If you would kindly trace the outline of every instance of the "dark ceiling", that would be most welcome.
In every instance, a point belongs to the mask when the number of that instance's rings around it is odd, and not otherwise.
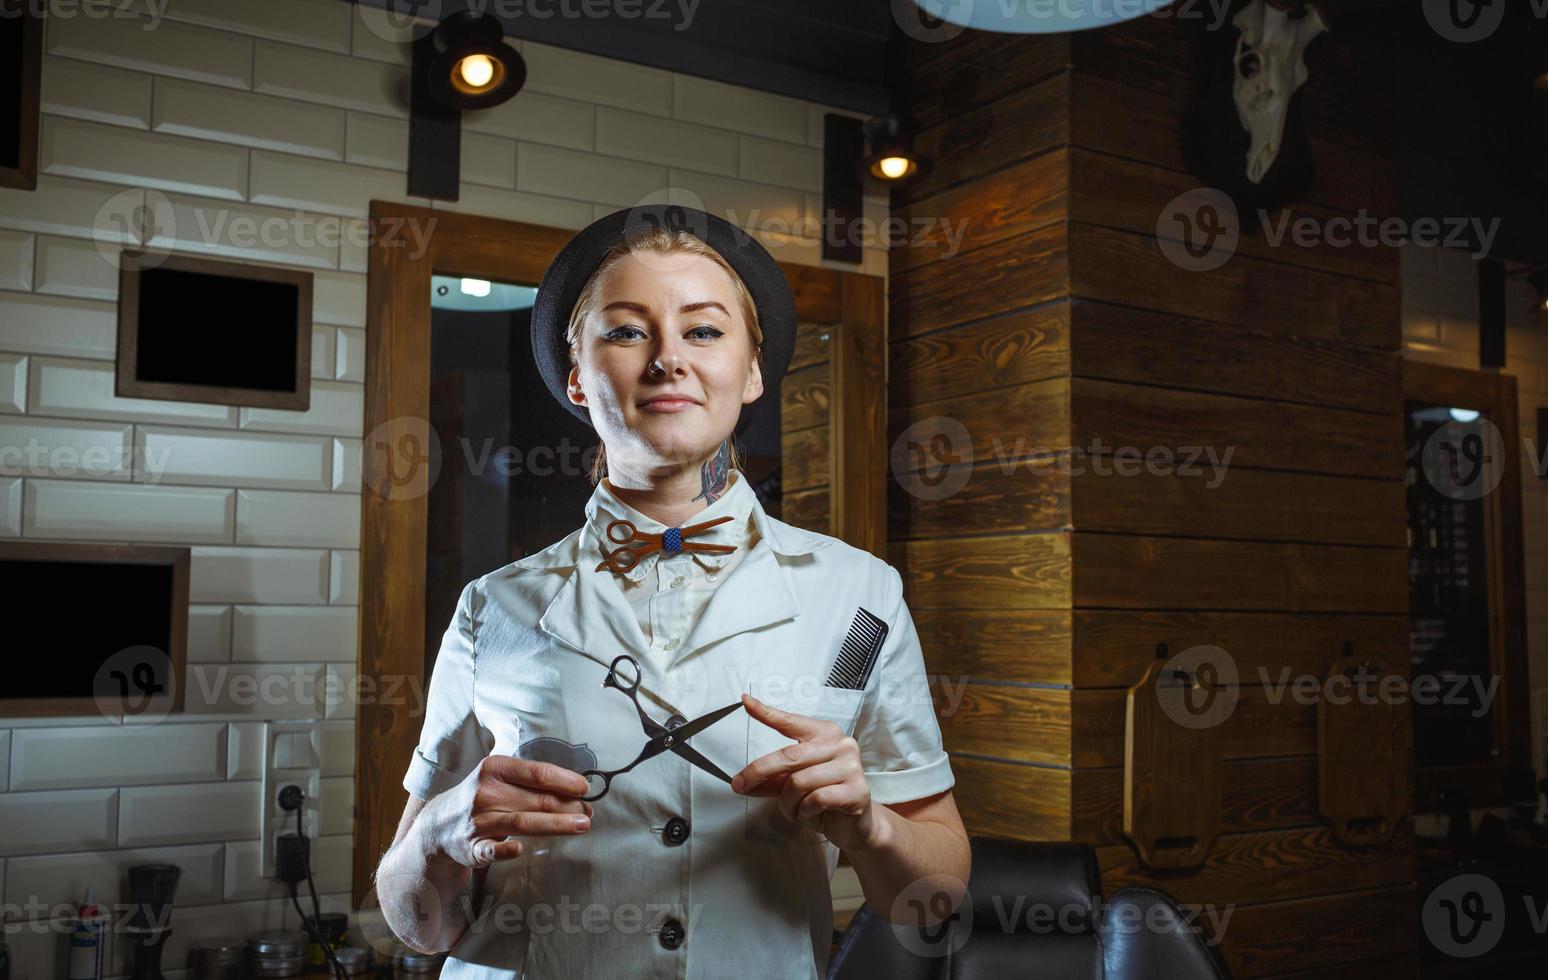
[[[1399,33],[1399,172],[1404,217],[1500,219],[1500,229],[1490,257],[1538,264],[1548,260],[1548,93],[1541,85],[1548,68],[1548,23],[1534,11],[1541,0],[1523,0],[1503,5],[1504,22],[1484,39],[1463,44],[1443,38],[1427,24],[1419,2],[1406,3],[1394,11]]]
[[[870,115],[888,109],[883,53],[891,20],[888,0],[632,0],[612,0],[608,9],[638,10],[643,16],[584,17],[559,15],[558,10],[586,11],[588,0],[353,0],[358,3],[436,20],[471,7],[501,15],[507,35],[782,94]],[[556,13],[540,17],[524,12],[530,10]]]
[[[1323,0],[1322,5],[1338,33],[1388,44],[1396,34],[1400,93],[1396,109],[1402,209],[1405,217],[1501,219],[1493,257],[1548,263],[1548,87],[1534,88],[1534,78],[1548,78],[1548,22],[1536,12],[1545,0],[1483,0],[1504,5],[1504,23],[1482,42],[1461,44],[1443,39],[1426,24],[1419,0]],[[892,20],[890,0],[632,0],[642,17],[533,16],[529,11],[585,10],[589,0],[352,0],[434,20],[471,7],[502,14],[508,35],[777,93],[872,115],[889,109],[885,53]],[[608,9],[627,10],[631,0],[607,0]]]

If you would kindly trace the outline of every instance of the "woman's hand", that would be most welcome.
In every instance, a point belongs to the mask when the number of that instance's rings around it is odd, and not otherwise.
[[[753,760],[733,778],[733,790],[751,796],[778,796],[774,819],[776,827],[794,839],[813,840],[820,835],[842,849],[857,849],[870,845],[880,829],[860,760],[858,743],[835,723],[775,708],[744,692],[742,703],[751,717],[797,742]]]
[[[585,834],[592,811],[591,804],[577,798],[590,792],[586,779],[577,773],[554,764],[506,756],[488,756],[459,785],[436,797],[427,807],[429,821],[425,831],[434,849],[462,866],[473,868],[485,867],[497,860],[518,857],[522,852],[521,841],[504,839],[510,836],[546,836]]]

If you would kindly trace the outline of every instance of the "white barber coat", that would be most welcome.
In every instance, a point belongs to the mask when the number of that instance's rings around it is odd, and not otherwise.
[[[744,690],[778,707],[833,721],[857,740],[873,801],[891,804],[937,794],[955,784],[927,687],[922,654],[896,569],[865,551],[772,518],[753,500],[759,539],[717,587],[699,618],[666,658],[652,655],[632,609],[609,571],[594,570],[604,551],[617,547],[592,533],[597,494],[587,505],[588,523],[544,551],[506,565],[465,585],[433,670],[420,740],[402,784],[425,800],[457,784],[488,753],[558,760],[573,752],[570,768],[620,769],[635,759],[647,738],[626,695],[602,683],[615,656],[629,652],[641,666],[640,705],[660,724],[738,703]],[[451,951],[442,974],[445,979],[488,978],[699,980],[746,977],[808,979],[824,976],[832,934],[831,880],[838,849],[827,841],[797,842],[781,837],[769,822],[775,799],[746,796],[669,751],[615,778],[583,835],[525,837],[522,856],[493,864],[482,887],[480,917]],[[693,737],[690,744],[729,774],[792,741],[739,709]],[[828,673],[860,606],[889,624],[886,639],[864,690],[825,687]]]

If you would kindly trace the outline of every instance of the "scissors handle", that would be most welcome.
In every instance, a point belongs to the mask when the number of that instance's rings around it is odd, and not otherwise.
[[[636,525],[626,519],[617,519],[607,524],[606,535],[609,540],[616,544],[626,544],[635,538],[638,532]],[[621,531],[623,536],[618,536],[614,531]]]
[[[606,795],[609,790],[612,777],[616,773],[610,773],[595,769],[588,769],[580,773],[587,781],[589,790],[600,784],[600,788],[589,795],[578,798],[584,801],[591,802],[599,799]]]
[[[631,696],[635,701],[637,708],[638,704],[635,694],[639,687],[642,677],[641,668],[637,660],[628,654],[620,654],[611,662],[608,675],[604,678],[604,686],[612,686]],[[633,676],[632,681],[626,683],[618,669],[619,664],[625,662],[632,666]]]

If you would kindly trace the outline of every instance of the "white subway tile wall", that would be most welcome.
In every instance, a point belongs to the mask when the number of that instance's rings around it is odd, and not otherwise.
[[[188,947],[196,940],[295,923],[294,911],[259,870],[265,721],[320,718],[318,883],[328,909],[347,909],[353,802],[359,537],[366,333],[366,223],[370,199],[382,198],[572,229],[640,199],[700,201],[757,234],[781,261],[818,266],[822,121],[826,106],[520,40],[530,73],[522,94],[502,107],[464,114],[461,200],[427,201],[406,195],[408,38],[428,25],[399,23],[380,10],[325,0],[171,0],[164,6],[113,4],[49,20],[44,41],[40,178],[35,193],[0,189],[0,447],[36,451],[0,456],[0,538],[183,544],[193,549],[186,712],[152,726],[120,728],[95,717],[0,721],[0,896],[29,925],[8,935],[19,980],[61,976],[63,941],[57,909],[95,886],[100,901],[119,900],[127,865],[168,859],[181,866],[176,932],[163,957],[171,980],[184,980]],[[305,413],[115,396],[117,249],[142,231],[104,217],[145,206],[152,243],[182,252],[314,271],[313,404]],[[864,272],[885,275],[885,243],[867,241]],[[375,694],[422,704],[424,686],[413,681]],[[866,197],[867,219],[886,219],[886,194]],[[113,975],[128,972],[127,948],[110,944]]]
[[[1520,276],[1507,279],[1507,314],[1506,364],[1499,372],[1517,379],[1520,420],[1524,553],[1529,679],[1534,695],[1528,703],[1548,698],[1548,482],[1536,475],[1536,461],[1543,453],[1548,433],[1537,431],[1537,410],[1548,405],[1548,336],[1534,307],[1536,295]],[[1425,248],[1408,243],[1402,250],[1404,357],[1473,370],[1479,369],[1479,321],[1477,263],[1466,250],[1441,247]],[[1548,772],[1548,718],[1534,717],[1533,766],[1538,773]]]

